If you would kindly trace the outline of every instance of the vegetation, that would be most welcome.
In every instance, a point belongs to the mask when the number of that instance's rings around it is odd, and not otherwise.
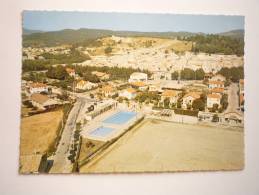
[[[24,60],[22,64],[22,68],[23,72],[34,71],[39,71],[48,69],[51,65],[58,64],[64,64],[79,63],[90,59],[90,57],[75,50],[76,49],[71,49],[71,53],[69,54],[55,54],[45,53],[41,55],[46,59],[27,60]]]
[[[221,69],[218,73],[226,77],[227,80],[231,80],[233,82],[239,82],[240,79],[244,79],[244,68],[240,66],[241,67],[233,67],[229,68],[225,67],[221,68]]]
[[[208,35],[199,35],[191,36],[187,38],[183,39],[185,40],[194,42],[196,44],[193,44],[192,51],[196,53],[201,52],[203,52],[211,54],[218,53],[222,53],[226,55],[230,55],[235,54],[239,56],[244,55],[244,42],[243,38],[232,38],[228,36],[223,36],[210,34]]]
[[[86,80],[97,79],[91,76],[90,76],[93,71],[97,71],[104,72],[108,74],[110,74],[110,79],[113,80],[115,79],[128,80],[130,76],[133,72],[142,72],[147,73],[150,77],[151,73],[149,71],[145,70],[136,69],[132,68],[119,67],[115,67],[101,66],[103,67],[95,66],[76,66],[74,67],[77,74],[82,77],[85,77]]]
[[[195,110],[204,111],[205,109],[205,102],[201,99],[197,99],[193,101],[192,108]]]
[[[190,110],[178,109],[174,109],[175,114],[185,115],[192,116],[193,116],[197,117],[198,116],[198,112],[200,111],[194,110]]]
[[[109,47],[106,47],[104,51],[106,55],[107,54],[110,54],[112,51],[112,47],[108,46]]]
[[[195,71],[189,68],[183,68],[185,69],[181,70],[180,75],[181,75],[181,79],[186,80],[202,80],[204,79],[204,75],[205,73],[203,69],[202,68],[198,69]],[[178,71],[176,71],[171,74],[171,78],[174,80],[177,80],[179,75]]]
[[[64,66],[58,65],[60,66],[54,67],[50,67],[46,73],[46,76],[53,79],[63,80],[69,76]]]
[[[148,103],[153,102],[158,102],[160,99],[160,97],[157,93],[153,92],[144,92],[140,93],[137,95],[135,99],[139,102],[141,103],[146,102]]]

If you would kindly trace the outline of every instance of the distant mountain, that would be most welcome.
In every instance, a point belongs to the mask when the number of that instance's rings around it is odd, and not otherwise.
[[[220,33],[218,33],[218,35],[231,37],[234,38],[242,38],[243,40],[244,36],[244,30],[242,29],[237,29],[239,30],[234,30],[226,32]]]
[[[126,31],[117,31],[97,29],[89,29],[83,28],[78,30],[66,29],[58,31],[40,32],[32,32],[32,30],[24,30],[23,37],[23,46],[50,46],[62,44],[74,44],[78,43],[80,44],[92,40],[113,35],[116,36],[129,37],[127,36],[136,37],[144,36],[146,37],[169,38],[184,37],[188,37],[193,36],[198,34],[201,35],[205,35],[202,33],[180,32],[148,32]],[[222,33],[219,35],[226,36],[237,36],[234,30],[230,32]]]
[[[41,33],[45,31],[36,30],[32,30],[23,28],[22,30],[22,34],[25,35],[29,35],[33,33]]]

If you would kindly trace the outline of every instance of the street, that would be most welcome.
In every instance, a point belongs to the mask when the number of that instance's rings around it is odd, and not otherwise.
[[[237,93],[238,93],[238,85],[235,83],[231,83],[230,87],[229,85],[228,94],[228,106],[225,112],[226,113],[233,112],[242,113],[238,110],[239,106],[239,97]]]
[[[72,163],[68,160],[70,144],[72,143],[73,135],[76,125],[76,121],[79,114],[82,108],[84,107],[85,103],[85,99],[83,98],[78,98],[76,104],[75,102],[74,106],[70,112],[63,131],[60,141],[55,154],[53,158],[54,162],[52,168],[51,167],[50,173],[71,173],[72,171]]]

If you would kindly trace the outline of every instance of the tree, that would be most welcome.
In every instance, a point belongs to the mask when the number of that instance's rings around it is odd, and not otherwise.
[[[218,122],[219,120],[219,118],[217,114],[214,114],[212,120],[212,122]]]
[[[173,80],[177,80],[179,76],[179,75],[178,71],[173,71],[175,72],[171,73],[171,79]]]
[[[213,106],[211,110],[212,112],[216,112],[218,109],[219,105],[217,104],[213,104]]]
[[[167,108],[169,108],[170,100],[169,98],[165,98],[163,102],[164,103],[164,107]]]
[[[220,102],[222,106],[222,107],[224,110],[227,109],[228,103],[228,95],[227,94],[223,94],[222,99],[221,97],[221,102]]]
[[[201,99],[197,99],[193,101],[192,108],[195,110],[204,111],[205,109],[205,102]]]
[[[56,67],[50,67],[47,72],[46,75],[47,77],[60,80],[63,80],[68,77],[68,74],[63,66],[60,65]]]
[[[204,78],[205,73],[203,69],[201,68],[197,69],[195,72],[195,76],[196,78],[194,79],[199,80],[203,80]]]
[[[181,78],[185,80],[194,80],[195,78],[195,73],[192,69],[188,68],[184,68],[181,72]]]
[[[108,46],[109,47],[106,47],[104,51],[106,55],[107,54],[110,54],[112,51],[112,47]]]

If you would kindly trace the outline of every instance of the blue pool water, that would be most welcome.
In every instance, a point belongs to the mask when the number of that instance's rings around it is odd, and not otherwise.
[[[101,126],[103,127],[100,127],[91,132],[90,134],[96,136],[105,136],[111,133],[114,129],[113,128],[105,127]]]
[[[119,124],[123,124],[127,122],[135,116],[136,116],[137,113],[133,112],[121,112],[123,111],[119,112],[111,116],[103,121],[104,123]]]

